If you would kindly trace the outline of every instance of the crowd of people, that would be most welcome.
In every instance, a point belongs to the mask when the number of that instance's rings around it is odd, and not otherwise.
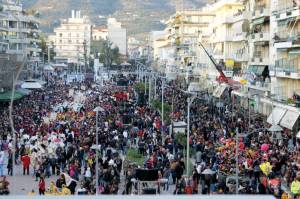
[[[186,173],[188,169],[185,154],[185,146],[176,133],[170,131],[167,120],[162,123],[159,111],[145,102],[147,96],[142,95],[132,88],[136,81],[135,76],[130,76],[125,79],[130,83],[125,86],[119,86],[111,83],[101,87],[91,82],[66,84],[58,81],[44,90],[33,91],[30,95],[14,103],[14,121],[15,137],[10,134],[12,130],[10,125],[7,104],[2,104],[0,112],[1,151],[0,156],[0,172],[1,176],[16,174],[14,165],[22,165],[23,175],[33,175],[37,183],[36,190],[32,190],[29,194],[69,195],[74,194],[82,195],[99,193],[104,194],[127,194],[142,193],[136,182],[139,169],[150,171],[155,170],[157,175],[154,185],[155,193],[169,192],[171,186],[173,194],[229,194],[235,193],[235,174],[238,167],[239,178],[239,193],[252,194],[273,194],[279,197],[288,197],[288,188],[296,197],[300,192],[300,165],[299,142],[290,131],[284,131],[280,140],[275,140],[266,129],[263,117],[252,118],[250,122],[244,114],[245,110],[237,104],[232,105],[232,101],[224,98],[225,106],[221,108],[217,107],[209,93],[205,93],[191,105],[190,130],[189,144],[191,148],[190,173]],[[170,81],[165,88],[164,97],[165,103],[173,106],[172,111],[169,116],[173,121],[186,121],[187,109],[187,95],[179,89],[185,89],[186,85],[177,81]],[[136,164],[127,160],[127,151],[131,148],[135,149],[145,157],[143,164]],[[162,97],[161,86],[163,81],[158,78],[157,85],[158,100]],[[152,186],[148,183],[142,183],[142,189],[146,190]],[[7,190],[9,182],[4,178],[1,182]],[[236,145],[236,134],[248,136],[239,137]],[[101,111],[95,112],[95,107],[102,107]],[[51,178],[51,184],[46,183],[46,178]],[[98,143],[95,137],[98,131]],[[96,168],[99,172],[96,179]],[[12,153],[15,145],[16,152]],[[284,184],[287,190],[283,190]]]

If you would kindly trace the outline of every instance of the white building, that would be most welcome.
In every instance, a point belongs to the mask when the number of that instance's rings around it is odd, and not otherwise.
[[[3,0],[2,3],[2,13],[0,19],[0,39],[5,43],[10,44],[6,46],[5,49],[8,54],[16,54],[29,57],[28,62],[36,62],[40,61],[40,54],[41,52],[39,34],[40,33],[39,26],[39,20],[35,17],[35,13],[29,13],[23,10],[22,4],[19,3],[12,0]]]
[[[108,36],[109,40],[113,43],[114,46],[119,48],[119,50],[120,54],[125,55],[127,55],[127,32],[125,28],[122,28],[122,24],[119,22],[114,18],[108,18],[107,22],[108,32]]]
[[[108,35],[108,29],[103,27],[92,27],[92,40],[96,41],[103,40],[107,39]]]
[[[61,25],[54,29],[54,35],[49,36],[48,41],[52,43],[54,47],[54,50],[56,54],[55,58],[54,58],[56,62],[61,63],[74,63],[83,62],[85,54],[86,52],[86,57],[89,57],[90,53],[91,40],[92,28],[90,20],[87,16],[81,16],[81,12],[72,10],[72,17],[61,21]]]

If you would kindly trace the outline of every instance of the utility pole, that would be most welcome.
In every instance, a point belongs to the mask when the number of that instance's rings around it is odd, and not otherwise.
[[[85,39],[83,43],[84,51],[84,63],[85,67],[84,72],[85,70],[85,74],[86,76],[87,68],[87,43]]]

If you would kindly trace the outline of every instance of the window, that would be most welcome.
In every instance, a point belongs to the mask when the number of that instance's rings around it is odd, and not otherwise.
[[[58,35],[61,37],[64,35],[61,33]]]
[[[62,43],[62,40],[59,40],[59,43]]]
[[[68,43],[72,43],[72,40],[68,40]]]

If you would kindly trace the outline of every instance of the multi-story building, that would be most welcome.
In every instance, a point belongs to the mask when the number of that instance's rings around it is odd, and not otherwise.
[[[120,55],[121,54],[127,56],[127,32],[125,28],[123,28],[121,23],[119,22],[114,18],[108,18],[107,22],[108,32],[108,36],[109,40],[113,43],[114,46],[119,48]]]
[[[272,16],[271,21],[274,27],[273,35],[270,36],[274,39],[274,55],[271,59],[275,61],[271,64],[274,66],[270,69],[270,74],[272,77],[272,82],[275,94],[280,98],[285,100],[294,98],[295,95],[299,95],[300,87],[300,23],[299,19],[300,13],[299,5],[297,1],[289,0],[274,0],[274,3],[272,5]]]
[[[26,71],[26,75],[24,72],[21,76],[25,78],[25,76],[33,77],[38,74],[39,67],[41,63],[41,55],[40,38],[39,21],[37,18],[37,13],[32,11],[33,12],[28,12],[23,9],[22,5],[19,1],[7,0],[2,0],[0,7],[0,50],[3,56],[7,58],[4,64],[1,62],[1,66],[9,67],[8,71],[12,72],[16,70],[16,66],[15,68],[14,65],[22,65],[19,63],[25,62],[24,71]],[[7,69],[1,69],[2,71]]]
[[[108,29],[104,27],[92,27],[92,40],[96,41],[103,40],[107,39],[108,35]]]
[[[41,52],[39,34],[40,33],[39,26],[39,21],[36,17],[35,13],[31,13],[24,11],[21,4],[12,0],[4,0],[2,3],[2,8],[1,27],[1,34],[2,40],[6,41],[9,44],[7,48],[7,53],[12,54],[19,54],[23,55],[27,57],[29,61],[39,61],[40,54]]]
[[[5,37],[7,30],[5,23],[3,19],[6,18],[6,14],[4,12],[4,5],[2,1],[0,1],[0,54],[2,54],[6,53],[8,46],[8,42],[5,38]]]
[[[269,68],[272,63],[272,37],[271,33],[272,29],[270,21],[270,12],[271,0],[262,0],[260,1],[250,0],[248,6],[249,4],[251,14],[250,27],[250,44],[249,42],[250,55],[248,71],[255,73],[257,77],[262,77],[260,78],[265,79],[268,75]]]
[[[233,0],[221,0],[217,2],[206,7],[215,15],[214,19],[212,23],[210,23],[210,28],[211,34],[209,43],[210,43],[212,53],[217,62],[221,63],[225,67],[222,69],[233,71],[236,73],[240,73],[243,69],[247,67],[248,61],[249,56],[247,32],[248,31],[245,27],[246,22],[249,18],[249,13],[246,9],[246,7],[241,1]]]
[[[172,15],[166,23],[168,27],[164,30],[167,34],[167,38],[170,44],[175,50],[175,63],[178,68],[182,69],[186,69],[187,66],[196,65],[197,59],[196,51],[198,47],[197,42],[200,35],[207,29],[213,18],[214,14],[200,10],[186,10],[184,11],[179,11],[175,13],[177,14]]]
[[[53,44],[56,55],[54,58],[57,63],[76,63],[83,62],[85,58],[90,56],[90,52],[92,28],[90,20],[87,16],[81,16],[81,12],[73,10],[71,18],[65,19],[61,21],[61,25],[54,29],[54,35],[49,35],[48,41]]]

